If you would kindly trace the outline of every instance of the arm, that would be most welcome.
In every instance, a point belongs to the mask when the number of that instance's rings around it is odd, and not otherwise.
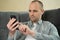
[[[16,31],[16,28],[18,28],[19,25],[17,25],[19,22],[15,22],[16,19],[13,18],[9,20],[8,24],[7,24],[7,27],[9,30],[8,40],[14,40],[14,36]],[[17,26],[15,26],[16,24]],[[15,23],[14,22],[15,22]],[[14,24],[13,24],[14,23]]]
[[[50,24],[50,28],[51,26],[49,34],[44,34],[36,32],[35,31],[35,35],[33,37],[40,40],[40,39],[45,40],[58,40],[58,36],[59,38],[57,30],[53,24]]]
[[[12,35],[9,31],[8,38],[7,40],[14,40],[14,35]]]
[[[8,39],[6,40],[14,40],[14,38],[9,35],[8,34]]]
[[[19,30],[25,35],[30,35],[36,39],[39,40],[58,40],[58,36],[59,38],[57,30],[54,25],[50,24],[49,23],[50,31],[49,29],[49,34],[43,34],[39,32],[35,32],[30,29],[27,25],[19,25],[22,27],[19,27]],[[26,32],[23,31],[26,29]]]
[[[20,39],[20,38],[22,34],[20,31],[16,30],[15,34],[12,36],[9,34],[8,36],[8,40],[13,40]]]

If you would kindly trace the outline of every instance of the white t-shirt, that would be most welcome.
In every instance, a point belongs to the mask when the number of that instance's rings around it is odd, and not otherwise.
[[[24,39],[27,40],[36,40],[36,39],[29,35],[26,35],[28,36]],[[36,23],[32,24],[35,26],[32,28],[32,31],[37,31],[35,30],[37,25]]]

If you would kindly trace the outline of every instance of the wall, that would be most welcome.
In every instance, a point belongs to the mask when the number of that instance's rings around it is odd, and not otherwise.
[[[27,11],[30,3],[32,0],[0,0],[0,11]],[[60,8],[60,0],[40,0],[42,1],[44,5],[44,9],[47,10]]]

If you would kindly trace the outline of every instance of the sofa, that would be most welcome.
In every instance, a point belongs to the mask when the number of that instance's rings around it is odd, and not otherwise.
[[[9,22],[10,15],[14,15],[19,18],[17,20],[20,22],[26,22],[30,20],[29,17],[29,16],[27,11],[17,12],[11,12],[7,11],[7,12],[0,11],[0,40],[7,40],[8,36],[9,29],[8,31],[6,24],[7,26],[8,20]],[[60,36],[60,8],[57,9],[49,10],[47,10],[45,11],[42,17],[42,20],[48,21],[55,25],[58,31],[58,32]]]

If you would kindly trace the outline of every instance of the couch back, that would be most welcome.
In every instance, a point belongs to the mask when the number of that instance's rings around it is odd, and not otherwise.
[[[11,14],[13,14],[17,16],[17,14],[13,12],[0,12],[0,40],[7,40],[7,38],[8,34],[7,36],[8,32],[7,26],[6,26],[9,20]]]
[[[19,20],[19,22],[25,22],[29,20],[28,14],[27,13],[29,12],[0,12],[0,40],[7,40],[9,29],[8,31],[6,24],[7,26],[8,20],[9,22],[10,15],[14,15],[18,18],[16,19]],[[21,20],[20,21],[20,19],[21,19]]]
[[[49,21],[56,26],[57,29],[60,36],[60,9],[54,9],[56,10],[51,10],[45,11],[45,13],[43,15],[42,19],[46,21]]]
[[[9,22],[10,15],[14,15],[19,18],[17,19],[22,22],[24,22],[29,21],[29,17],[28,12],[0,12],[0,40],[7,40],[9,29],[8,31],[6,24],[7,26],[8,20]],[[48,21],[49,21],[55,25],[58,31],[58,32],[60,36],[60,21],[59,23],[60,19],[59,16],[60,18],[60,9],[56,9],[54,10],[49,10],[45,11],[45,12],[42,17],[43,20]]]

